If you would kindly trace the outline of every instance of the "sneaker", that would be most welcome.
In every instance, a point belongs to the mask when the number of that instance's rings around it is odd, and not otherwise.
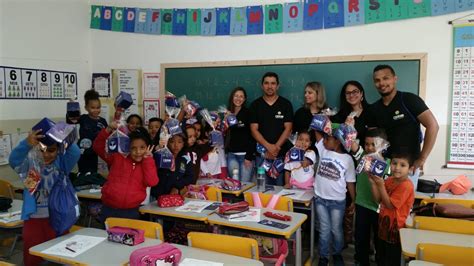
[[[333,255],[333,262],[334,266],[343,266],[345,265],[344,262],[342,255]]]
[[[327,266],[329,263],[329,259],[324,257],[320,257],[319,259],[318,266]]]

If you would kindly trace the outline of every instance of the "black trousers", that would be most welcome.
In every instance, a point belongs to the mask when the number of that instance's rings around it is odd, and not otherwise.
[[[370,240],[372,235],[376,251],[378,252],[378,239],[377,235],[378,231],[378,213],[374,211],[364,207],[356,204],[355,211],[356,211],[355,226],[355,253],[354,258],[360,265],[365,266],[369,266],[370,264],[369,258],[370,254]],[[378,254],[376,255],[378,258]]]
[[[380,254],[378,264],[378,266],[399,266],[401,263],[401,245],[400,243],[394,244],[389,243],[379,239],[379,249],[378,253]]]

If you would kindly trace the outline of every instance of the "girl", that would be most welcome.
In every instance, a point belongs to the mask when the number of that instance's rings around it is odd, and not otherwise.
[[[113,130],[117,129],[117,125],[114,121],[112,125],[101,131],[94,142],[93,147],[95,152],[108,164],[110,171],[107,180],[102,189],[102,195],[101,199],[103,204],[101,216],[102,222],[105,222],[106,218],[113,217],[136,219],[140,217],[138,210],[140,204],[146,197],[146,188],[154,186],[159,182],[154,161],[152,155],[153,147],[146,128],[139,128],[129,134],[130,142],[130,154],[126,157],[118,153],[107,154],[105,150],[106,144],[106,140]]]
[[[135,114],[132,114],[128,116],[126,121],[129,132],[130,133],[134,131],[139,127],[142,127],[143,123],[142,119],[139,115]]]
[[[153,145],[155,145],[155,146],[159,144],[159,133],[162,126],[164,122],[161,118],[153,117],[154,118],[150,118],[148,122],[148,131],[150,135]]]
[[[325,92],[324,86],[320,82],[315,81],[306,83],[304,93],[304,106],[300,108],[296,111],[294,116],[293,131],[299,133],[303,131],[307,131],[311,122],[313,115],[320,113],[323,109],[327,108]]]
[[[309,132],[305,131],[299,133],[297,139],[295,147],[305,150],[304,159],[302,162],[289,162],[285,163],[285,188],[290,188],[293,186],[302,189],[308,189],[313,187],[314,179],[314,164],[316,160],[316,155],[314,151],[309,149],[311,145],[311,138]]]
[[[189,157],[192,165],[193,183],[194,185],[199,177],[201,164],[201,159],[213,148],[208,144],[197,144],[197,134],[196,129],[192,125],[188,125],[185,130],[187,141],[186,153]]]
[[[49,222],[48,200],[50,191],[60,175],[68,175],[78,161],[80,156],[80,152],[79,147],[75,144],[70,145],[64,154],[58,152],[58,144],[48,137],[41,135],[40,129],[29,133],[28,137],[19,143],[17,147],[13,149],[9,158],[9,165],[18,173],[22,173],[21,169],[30,168],[28,157],[30,152],[34,152],[34,147],[38,145],[40,141],[47,146],[46,150],[40,152],[40,158],[34,158],[35,160],[39,159],[43,161],[44,165],[41,170],[41,181],[33,195],[28,191],[33,187],[26,187],[23,191],[23,199],[22,216],[21,218],[24,222],[22,235],[23,241],[23,256],[25,265],[38,265],[42,262],[41,258],[29,254],[29,248],[57,237],[55,232]],[[33,153],[33,157],[37,155],[39,153]],[[27,176],[24,181],[29,181]]]
[[[151,195],[157,198],[162,195],[169,194],[178,194],[181,189],[188,185],[192,183],[193,179],[192,174],[192,166],[190,158],[185,154],[184,148],[186,141],[186,137],[182,134],[175,134],[169,139],[167,144],[168,148],[173,155],[174,161],[173,167],[170,169],[158,168],[158,175],[161,176],[161,182],[156,186],[152,187],[151,191]]]
[[[101,104],[98,93],[93,89],[86,91],[84,97],[87,114],[80,115],[79,121],[72,121],[67,118],[68,122],[74,123],[78,122],[80,126],[79,131],[79,147],[81,150],[81,156],[78,163],[78,174],[96,173],[98,168],[98,157],[92,148],[92,144],[100,130],[107,127],[107,123],[105,119],[100,116],[101,108]]]
[[[250,132],[249,114],[249,110],[246,106],[247,93],[242,87],[236,87],[230,94],[227,107],[230,112],[236,116],[238,124],[228,129],[225,140],[225,150],[227,157],[227,165],[229,176],[232,176],[232,172],[234,169],[238,169],[240,181],[249,181],[252,177],[254,154],[256,144]]]

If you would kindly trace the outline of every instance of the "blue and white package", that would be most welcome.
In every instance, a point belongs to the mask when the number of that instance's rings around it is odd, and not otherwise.
[[[124,110],[128,109],[133,103],[133,101],[132,97],[129,93],[122,91],[121,91],[115,100],[115,106],[116,108],[120,108]]]
[[[119,153],[125,156],[129,155],[130,147],[130,140],[128,136],[121,131],[120,130],[116,130],[107,138],[106,145],[107,153]]]
[[[165,147],[165,148],[159,150],[155,152],[153,156],[154,156],[155,163],[159,168],[170,169],[172,168],[173,161],[174,159],[172,154],[169,150],[169,149]]]
[[[179,122],[177,119],[171,118],[172,119],[168,119],[165,123],[165,125],[168,130],[169,135],[172,136],[176,135],[177,134],[182,134],[183,132]]]
[[[238,123],[237,117],[233,114],[228,114],[226,117],[226,122],[228,126],[228,127],[232,127],[237,125]]]
[[[256,145],[256,149],[257,153],[258,153],[263,156],[265,154],[267,150],[266,149],[262,144],[258,143]]]
[[[285,162],[302,162],[304,159],[305,151],[302,149],[296,147],[292,147],[287,153],[285,157]]]
[[[56,142],[46,134],[55,124],[53,121],[45,117],[32,127],[32,131],[38,130],[42,129],[41,130],[40,134],[46,136],[39,140],[41,144],[47,147],[52,145]],[[41,147],[44,148],[46,147]]]
[[[318,114],[317,114],[313,116],[310,126],[310,128],[320,132],[323,132],[327,134],[331,135],[331,122],[328,117],[329,116]]]
[[[77,138],[77,132],[74,125],[71,125],[64,122],[58,122],[50,128],[46,134],[48,137],[52,139],[59,144],[60,144],[60,150],[63,152],[72,144],[76,142]]]
[[[356,171],[359,175],[361,172],[365,172],[376,176],[383,177],[383,175],[385,171],[388,166],[386,162],[385,161],[370,155],[369,156],[365,155],[360,161],[356,169]]]
[[[221,132],[216,130],[214,130],[210,132],[210,145],[214,147],[223,147],[224,145],[224,140],[223,136]]]

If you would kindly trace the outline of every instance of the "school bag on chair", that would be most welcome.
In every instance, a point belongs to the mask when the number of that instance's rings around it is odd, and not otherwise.
[[[288,243],[285,239],[268,237],[264,237],[257,235],[249,235],[249,237],[256,239],[258,243],[259,249],[259,256],[261,261],[265,263],[270,263],[274,264],[283,263],[288,255],[289,250]],[[263,206],[258,192],[252,192],[251,195],[252,195],[253,205],[258,208],[274,209],[280,197],[279,195],[273,195],[267,205]]]

